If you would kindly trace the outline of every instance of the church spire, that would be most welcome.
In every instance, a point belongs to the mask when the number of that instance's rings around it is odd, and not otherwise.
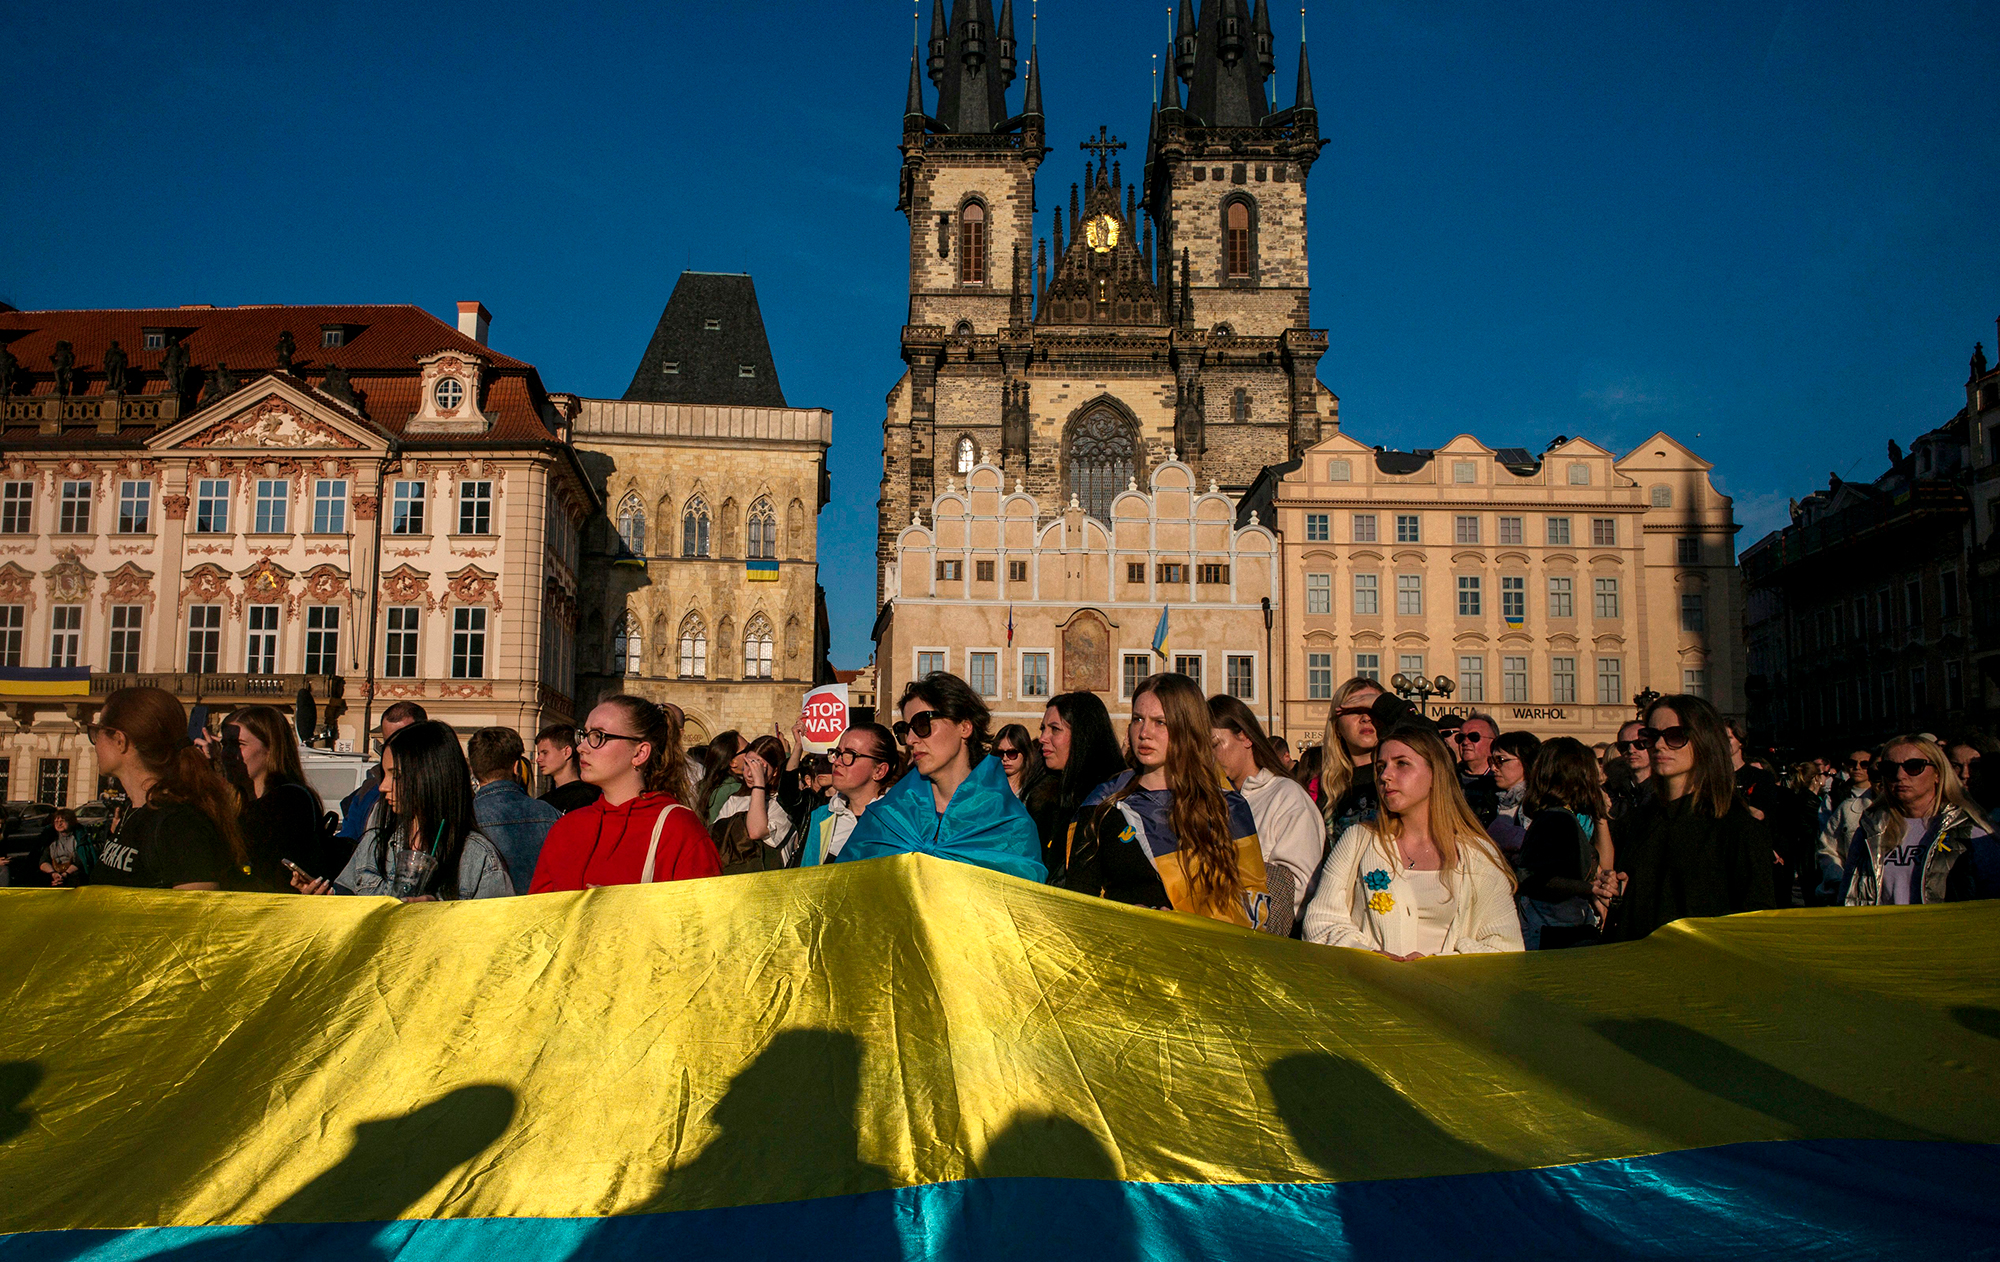
[[[1012,0],[1003,0],[998,27],[999,66],[1002,90],[1010,86],[1015,77],[1016,63],[1016,44],[1013,25]]]
[[[936,121],[944,130],[959,134],[989,134],[1008,118],[1005,102],[1005,85],[1012,76],[1012,40],[1003,46],[987,0],[955,0],[944,46],[940,57],[934,16],[932,67],[940,82]]]
[[[925,112],[919,65],[919,54],[917,49],[913,46],[905,117],[923,116]]]
[[[1300,46],[1299,63],[1297,77],[1297,91],[1294,109],[1299,112],[1317,112],[1313,96],[1306,44],[1302,38]]]
[[[1026,116],[1039,117],[1043,114],[1038,52],[1035,42],[1031,37],[1026,86],[1022,114]]]
[[[928,71],[929,77],[934,86],[942,87],[948,44],[948,35],[943,0],[934,0],[929,44]]]
[[[1181,33],[1176,36],[1176,65],[1189,80],[1188,111],[1209,127],[1258,126],[1269,112],[1264,85],[1267,77],[1268,17],[1254,18],[1248,7],[1253,0],[1203,0],[1193,25],[1193,39],[1188,38],[1185,6]]]

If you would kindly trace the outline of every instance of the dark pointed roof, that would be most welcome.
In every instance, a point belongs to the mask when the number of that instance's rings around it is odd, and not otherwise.
[[[1266,75],[1260,64],[1256,25],[1247,0],[1202,0],[1196,25],[1194,54],[1190,68],[1184,57],[1177,59],[1189,84],[1187,110],[1209,127],[1256,126],[1268,113],[1264,90]]]
[[[935,120],[944,131],[961,134],[986,134],[1008,119],[1004,88],[1011,73],[1003,72],[999,37],[988,0],[955,0],[940,59],[934,7],[932,76],[939,93]]]
[[[1295,109],[1302,111],[1315,110],[1306,45],[1302,39],[1300,46]]]
[[[682,272],[623,400],[716,406],[786,407],[763,323],[752,278],[748,275]]]

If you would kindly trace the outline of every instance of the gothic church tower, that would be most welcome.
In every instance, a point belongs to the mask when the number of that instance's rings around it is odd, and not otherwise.
[[[1030,46],[1019,114],[1006,101],[1017,67],[1011,0],[1003,0],[996,25],[988,0],[957,0],[947,23],[943,0],[934,0],[927,57],[914,49],[903,130],[901,204],[910,224],[910,308],[901,341],[907,372],[888,397],[878,521],[878,586],[898,532],[977,462],[994,463],[1052,514],[1071,504],[1105,518],[1112,498],[1174,453],[1229,491],[1245,490],[1263,467],[1295,456],[1337,421],[1337,400],[1314,377],[1326,334],[1309,327],[1305,181],[1321,146],[1303,45],[1295,105],[1278,111],[1266,97],[1274,63],[1267,0],[1182,0],[1171,74],[1153,106],[1142,187],[1124,180],[1118,154],[1127,147],[1104,126],[1083,142],[1084,172],[1037,240],[1034,177],[1047,151],[1036,53]],[[928,113],[920,61],[935,89],[936,113]]]

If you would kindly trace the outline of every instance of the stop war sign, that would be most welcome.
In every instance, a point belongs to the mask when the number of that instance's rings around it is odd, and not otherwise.
[[[848,686],[844,683],[836,683],[817,688],[806,694],[803,702],[804,742],[808,752],[823,752],[831,749],[848,726]]]

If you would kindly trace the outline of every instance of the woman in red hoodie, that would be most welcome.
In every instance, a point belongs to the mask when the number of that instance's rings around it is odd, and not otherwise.
[[[719,854],[696,813],[684,805],[689,793],[678,715],[648,700],[622,693],[603,699],[594,707],[576,741],[582,779],[602,790],[597,801],[563,815],[549,830],[529,890],[529,894],[720,875]]]

